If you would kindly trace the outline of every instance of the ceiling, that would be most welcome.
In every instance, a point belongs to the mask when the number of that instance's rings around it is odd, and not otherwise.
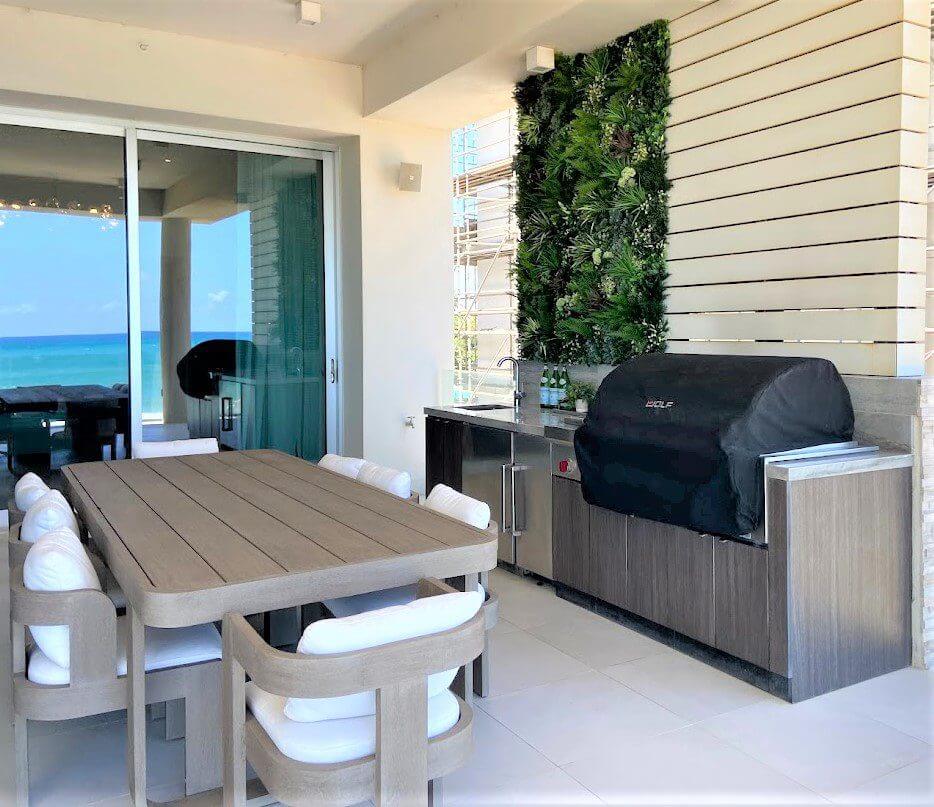
[[[1,4],[128,25],[265,48],[303,56],[361,65],[365,63],[388,43],[403,35],[407,27],[441,11],[456,0],[323,0],[323,23],[316,26],[298,25],[294,0],[0,0]]]

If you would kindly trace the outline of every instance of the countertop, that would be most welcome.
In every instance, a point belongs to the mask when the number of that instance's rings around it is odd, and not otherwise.
[[[528,407],[517,412],[512,408],[477,411],[470,411],[454,406],[436,406],[423,409],[426,415],[461,421],[473,425],[532,435],[567,442],[573,441],[573,435],[583,416],[574,413]],[[831,476],[913,466],[914,458],[910,451],[883,448],[878,451],[845,457],[830,457],[771,462],[767,467],[767,476],[791,481],[801,479]]]
[[[536,407],[527,407],[517,412],[512,408],[477,411],[471,411],[455,406],[424,407],[424,414],[461,421],[473,425],[494,428],[569,442],[573,440],[574,432],[584,416],[573,412],[540,409]]]

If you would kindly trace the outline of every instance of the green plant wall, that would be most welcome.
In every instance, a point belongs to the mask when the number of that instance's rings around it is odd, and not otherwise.
[[[521,235],[515,268],[518,296],[517,322],[522,356],[527,359],[587,364],[618,363],[633,354],[665,350],[667,328],[664,309],[668,220],[665,136],[670,104],[668,71],[669,33],[667,22],[657,21],[638,29],[589,54],[557,55],[554,71],[524,80],[514,90],[519,114],[519,141],[515,165],[517,176],[517,214]]]

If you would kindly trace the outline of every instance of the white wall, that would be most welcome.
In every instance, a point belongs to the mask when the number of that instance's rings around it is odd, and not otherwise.
[[[415,486],[424,491],[424,430],[423,407],[437,400],[439,375],[453,366],[452,319],[453,281],[452,273],[450,136],[448,132],[366,120],[362,137],[362,215],[363,249],[362,298],[363,326],[363,414],[365,455],[370,460],[413,471]],[[399,164],[404,161],[423,163],[421,193],[398,191],[397,184]],[[405,416],[414,416],[416,429],[404,426]]]
[[[445,131],[366,119],[362,115],[362,70],[358,67],[290,56],[260,49],[78,18],[0,7],[0,103],[71,114],[106,115],[155,124],[163,123],[332,143],[339,149],[342,232],[340,242],[343,278],[343,430],[345,451],[411,471],[419,486],[424,478],[423,406],[437,403],[439,373],[450,366],[452,304],[449,134]],[[395,189],[400,161],[423,164],[423,192],[404,193]],[[404,428],[405,415],[415,415],[417,429]]]

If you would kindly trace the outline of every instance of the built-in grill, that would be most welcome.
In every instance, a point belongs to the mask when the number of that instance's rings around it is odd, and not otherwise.
[[[854,416],[848,390],[832,362],[820,359],[798,358],[653,354],[636,357],[619,366],[603,381],[583,425],[576,430],[574,442],[584,497],[591,505],[714,534],[739,537],[753,533],[763,521],[764,509],[762,470],[765,456],[812,447],[844,444],[853,439]]]

